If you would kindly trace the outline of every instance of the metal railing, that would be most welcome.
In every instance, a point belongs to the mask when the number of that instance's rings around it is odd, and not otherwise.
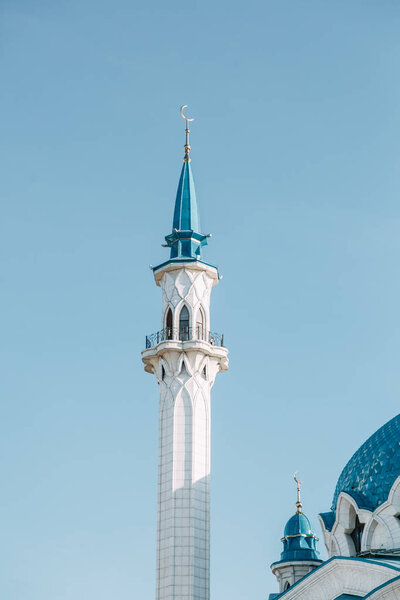
[[[188,327],[178,328],[172,328],[168,327],[152,334],[146,336],[146,349],[152,348],[161,342],[170,340],[183,341],[204,341],[212,345],[224,347],[224,335],[219,333],[206,331],[200,326],[193,328]]]

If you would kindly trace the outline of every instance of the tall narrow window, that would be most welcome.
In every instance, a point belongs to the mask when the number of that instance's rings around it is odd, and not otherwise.
[[[355,527],[352,533],[351,532],[351,537],[354,543],[356,554],[359,554],[361,551],[361,545],[362,537],[364,526],[360,521],[358,517],[358,515],[356,515],[355,522]]]
[[[172,313],[171,309],[169,309],[167,314],[166,321],[166,339],[169,340],[173,338],[173,320]]]
[[[186,306],[183,306],[183,307],[180,313],[179,324],[179,339],[183,341],[189,340],[189,314],[188,310]]]
[[[196,330],[196,339],[200,340],[204,339],[204,315],[202,309],[200,308],[197,315]]]

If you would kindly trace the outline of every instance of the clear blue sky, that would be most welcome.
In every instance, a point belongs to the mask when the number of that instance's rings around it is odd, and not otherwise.
[[[260,600],[277,587],[268,565],[279,557],[282,528],[294,510],[295,490],[291,475],[297,468],[304,483],[304,508],[319,534],[317,512],[328,510],[340,470],[366,437],[399,411],[400,116],[400,7],[397,1],[344,0],[137,2],[130,0],[2,0],[0,4],[1,83],[0,106],[1,221],[0,534],[0,597],[9,600],[143,599],[154,598],[158,391],[154,379],[143,371],[140,356],[145,334],[159,329],[161,298],[148,266],[164,260],[163,236],[169,233],[184,144],[184,126],[177,109],[186,102],[196,119],[192,128],[192,161],[203,228],[214,234],[204,257],[219,266],[224,278],[213,293],[212,320],[215,331],[224,331],[231,358],[229,373],[219,376],[213,391],[212,462],[212,599]]]

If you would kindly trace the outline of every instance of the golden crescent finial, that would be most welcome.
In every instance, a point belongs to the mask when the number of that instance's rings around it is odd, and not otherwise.
[[[180,113],[183,119],[187,121],[187,122],[191,122],[195,119],[193,118],[189,118],[186,116],[185,115],[183,111],[186,108],[188,108],[188,105],[182,105],[180,109]]]
[[[185,149],[184,162],[190,162],[190,149],[191,149],[189,141],[189,137],[190,131],[189,126],[189,122],[193,122],[194,118],[190,118],[185,115],[183,111],[184,109],[188,107],[188,105],[182,105],[180,109],[180,113],[182,117],[186,122],[186,130],[185,128],[186,138]]]
[[[300,487],[302,483],[303,482],[299,481],[297,477],[298,471],[296,471],[293,476],[294,479],[297,485],[297,503],[296,501],[297,512],[299,515],[302,511],[302,506],[300,494]]]

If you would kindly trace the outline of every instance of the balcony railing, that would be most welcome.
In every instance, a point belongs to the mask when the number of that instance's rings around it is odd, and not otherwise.
[[[153,334],[146,336],[146,349],[152,348],[161,342],[170,340],[181,341],[204,341],[212,345],[219,346],[224,346],[224,335],[219,333],[206,331],[201,327],[191,328],[187,327],[181,328],[165,328]]]

